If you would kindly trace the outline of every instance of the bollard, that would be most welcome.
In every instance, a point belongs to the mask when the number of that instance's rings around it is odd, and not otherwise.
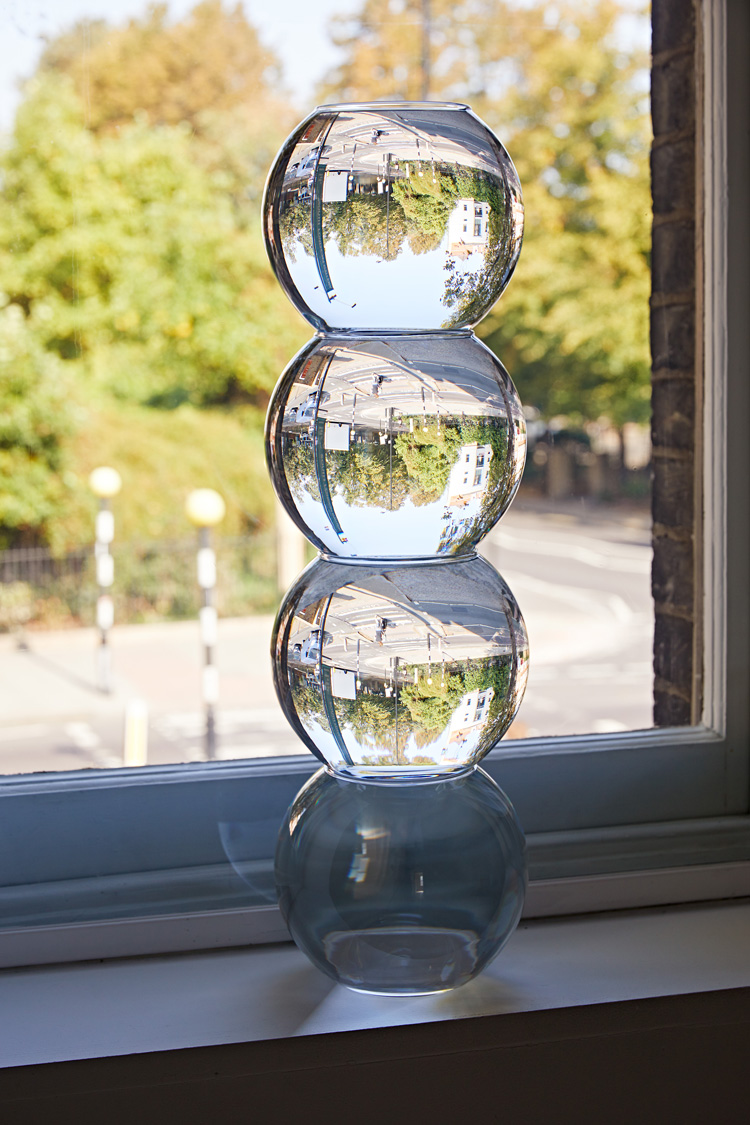
[[[133,699],[128,702],[125,713],[124,743],[123,750],[123,765],[127,767],[146,766],[148,754],[148,707],[146,701],[142,699]]]

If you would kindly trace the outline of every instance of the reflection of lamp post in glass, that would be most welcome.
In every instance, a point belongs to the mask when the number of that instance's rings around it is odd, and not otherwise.
[[[214,760],[216,747],[215,718],[215,706],[218,701],[218,671],[213,661],[213,652],[217,637],[217,613],[214,601],[214,594],[216,582],[216,556],[211,544],[211,528],[221,522],[226,512],[225,502],[219,493],[211,489],[198,489],[190,493],[186,502],[186,512],[190,520],[199,530],[199,548],[197,558],[197,573],[198,583],[203,592],[203,604],[199,612],[201,639],[204,647],[203,696],[206,713],[205,747],[207,760]]]
[[[114,622],[114,609],[112,597],[107,591],[112,587],[114,576],[114,561],[109,549],[114,537],[114,517],[110,507],[110,501],[121,489],[121,477],[115,469],[105,466],[94,468],[89,477],[89,486],[99,501],[99,510],[96,517],[95,538],[96,579],[99,590],[96,612],[96,623],[100,633],[100,642],[97,658],[97,681],[100,690],[108,694],[112,691],[111,675],[111,658],[107,635]]]

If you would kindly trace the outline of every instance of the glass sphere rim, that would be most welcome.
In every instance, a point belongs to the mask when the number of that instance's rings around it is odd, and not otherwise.
[[[347,102],[317,105],[310,116],[320,113],[339,112],[375,112],[383,110],[420,110],[471,111],[471,106],[467,103],[447,101],[411,100],[386,99],[381,101],[375,100],[359,102]]]
[[[476,772],[483,774],[493,784],[498,785],[481,767],[478,762],[472,762],[442,770],[437,774],[432,767],[425,767],[425,772],[421,774],[410,772],[399,773],[389,772],[360,774],[334,768],[326,761],[311,777],[311,781],[322,772],[338,782],[363,786],[396,789],[405,788],[410,790],[419,787],[434,786],[456,782]],[[381,767],[385,772],[393,767]],[[374,767],[364,767],[370,771]]]
[[[386,555],[375,556],[339,555],[324,551],[319,551],[317,558],[336,565],[340,564],[374,568],[401,569],[401,568],[451,564],[470,561],[480,557],[475,547],[465,552],[457,552],[452,555],[398,556]]]
[[[335,343],[337,339],[343,339],[348,343],[358,340],[365,342],[381,339],[404,338],[412,339],[444,337],[448,339],[454,339],[460,337],[473,337],[481,344],[483,343],[474,330],[473,326],[468,325],[450,329],[442,328],[431,329],[427,328],[397,329],[387,327],[379,328],[343,328],[337,327],[330,330],[316,329],[308,344],[318,340],[328,343]]]

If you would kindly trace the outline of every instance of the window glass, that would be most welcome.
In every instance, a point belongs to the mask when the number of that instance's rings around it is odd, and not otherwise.
[[[263,459],[263,419],[270,392],[286,363],[313,333],[285,299],[266,262],[258,218],[265,173],[286,134],[316,102],[397,96],[466,100],[498,132],[519,168],[526,204],[527,238],[515,278],[477,332],[511,372],[525,407],[528,462],[518,499],[481,548],[514,591],[527,622],[533,659],[526,698],[509,738],[606,733],[650,727],[653,701],[650,496],[648,299],[650,243],[648,21],[637,4],[483,0],[462,10],[446,0],[289,0],[283,5],[178,2],[150,7],[135,0],[25,0],[2,9],[0,130],[0,774],[12,774],[295,755],[302,749],[275,703],[268,652],[272,620],[281,593],[312,553],[275,504]],[[184,511],[188,493],[206,487],[222,494],[227,512],[211,535],[217,563],[216,624],[199,583],[198,550],[207,548]],[[455,227],[468,242],[486,237],[488,204],[462,200]],[[467,489],[482,489],[490,471],[481,448],[458,468]],[[93,494],[90,474],[101,466],[116,469],[122,486],[111,495]],[[207,742],[205,694],[215,702],[215,741]],[[204,670],[207,638],[217,673]]]

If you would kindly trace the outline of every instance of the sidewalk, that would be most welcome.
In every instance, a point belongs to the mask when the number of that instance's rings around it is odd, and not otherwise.
[[[19,649],[13,636],[0,635],[0,726],[39,721],[89,720],[98,717],[123,715],[126,704],[136,697],[147,701],[150,714],[201,710],[201,672],[203,656],[197,621],[117,626],[111,632],[114,691],[107,697],[96,687],[95,664],[98,635],[94,628],[28,633],[28,650]],[[220,620],[216,656],[220,674],[222,708],[265,708],[275,705],[269,650],[273,617],[265,616]]]

